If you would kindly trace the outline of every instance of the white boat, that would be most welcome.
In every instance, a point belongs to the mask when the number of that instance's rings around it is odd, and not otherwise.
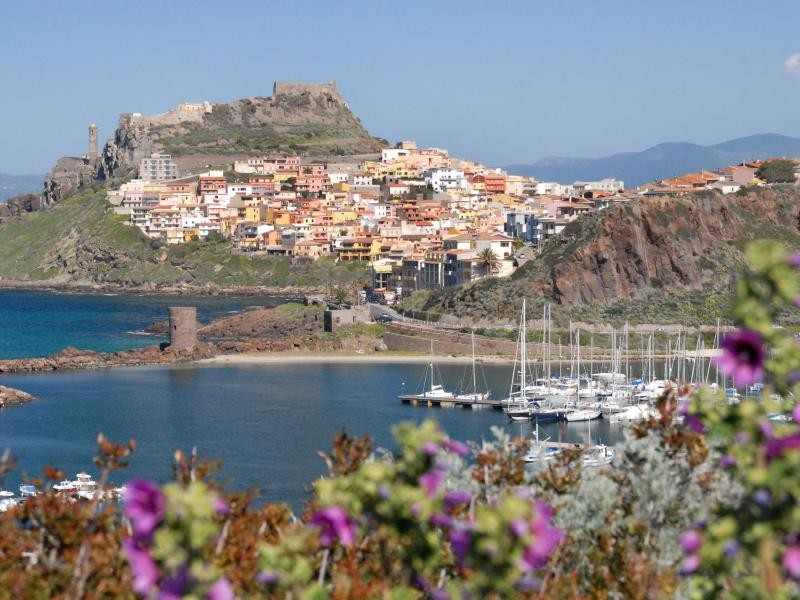
[[[568,422],[587,421],[597,419],[601,417],[601,411],[598,409],[584,408],[572,409],[566,413],[566,419]]]
[[[97,484],[89,474],[84,472],[76,474],[76,480],[72,482],[76,487],[78,492],[92,492],[96,490]]]
[[[24,498],[25,497],[34,496],[39,494],[39,492],[35,486],[31,485],[23,485],[25,484],[19,486],[20,496]]]
[[[491,393],[485,381],[485,376],[483,377],[486,390],[482,392],[478,390],[477,381],[477,364],[475,354],[474,331],[471,334],[472,357],[471,380],[471,386],[455,397],[457,401],[461,402],[472,403],[472,409],[479,409],[483,407],[482,404],[488,400]]]
[[[613,460],[615,453],[614,448],[600,444],[591,447],[584,452],[582,460],[585,467],[595,467],[610,464]]]
[[[67,480],[63,480],[57,484],[53,485],[53,489],[58,492],[67,493],[72,493],[77,491],[77,487],[73,481]]]
[[[398,397],[404,401],[419,401],[434,400],[443,401],[454,400],[455,396],[452,392],[446,391],[441,383],[436,383],[438,371],[433,361],[433,342],[431,339],[431,359],[427,366],[420,386],[421,392],[413,394],[403,394]],[[441,381],[441,375],[437,378]]]
[[[538,422],[533,433],[533,440],[529,452],[525,455],[524,459],[526,463],[530,463],[545,462],[551,460],[556,457],[561,453],[561,448],[557,446],[547,444],[549,437],[542,442],[539,437]]]
[[[531,416],[530,398],[528,396],[528,368],[526,330],[526,299],[523,299],[518,338],[518,351],[513,368],[509,396],[504,402],[504,411],[509,418],[516,421],[529,420]]]

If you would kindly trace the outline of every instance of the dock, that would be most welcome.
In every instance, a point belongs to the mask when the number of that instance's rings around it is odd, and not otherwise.
[[[439,397],[421,398],[414,395],[400,395],[401,403],[414,406],[434,408],[458,408],[476,410],[492,409],[493,410],[503,410],[504,406],[502,400],[469,400],[454,398],[443,398]]]

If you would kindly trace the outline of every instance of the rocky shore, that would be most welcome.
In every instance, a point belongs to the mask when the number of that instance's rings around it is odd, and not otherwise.
[[[29,402],[33,400],[34,396],[24,391],[9,387],[0,385],[0,408],[14,404],[20,404]]]
[[[166,285],[151,284],[139,285],[124,285],[113,283],[102,283],[64,279],[34,280],[0,279],[0,289],[17,289],[82,293],[113,293],[125,295],[156,294],[160,295],[211,296],[277,297],[295,299],[304,299],[310,296],[317,296],[323,293],[322,289],[309,288],[287,287],[240,286],[224,287],[213,284],[195,285],[188,284]]]

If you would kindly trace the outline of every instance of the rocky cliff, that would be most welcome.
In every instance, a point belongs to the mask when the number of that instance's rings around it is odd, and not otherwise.
[[[628,316],[661,321],[654,307],[663,305],[665,319],[681,318],[680,311],[694,310],[707,301],[709,294],[717,294],[718,312],[724,312],[724,300],[742,262],[742,249],[749,240],[766,238],[779,239],[792,247],[800,248],[800,190],[792,187],[763,189],[724,196],[718,193],[704,192],[684,197],[644,198],[611,207],[571,223],[561,235],[548,243],[540,256],[523,266],[510,279],[481,281],[461,289],[431,296],[414,308],[476,317],[513,318],[518,312],[522,297],[527,297],[534,307],[550,302],[575,316]],[[675,298],[682,299],[671,308],[664,304]]]
[[[186,159],[187,163],[199,164],[190,157],[209,155],[250,155],[277,152],[305,153],[314,156],[358,154],[378,152],[387,145],[385,140],[372,137],[353,113],[334,84],[301,84],[275,82],[272,96],[241,99],[226,103],[182,103],[169,111],[154,115],[124,113],[120,115],[118,126],[112,139],[108,140],[97,159],[70,157],[61,158],[46,179],[43,200],[44,207],[59,201],[78,188],[92,182],[127,178],[136,174],[140,160],[154,152],[167,152]]]

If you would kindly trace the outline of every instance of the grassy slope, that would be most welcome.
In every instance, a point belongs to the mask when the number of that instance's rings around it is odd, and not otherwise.
[[[213,284],[223,286],[316,287],[365,279],[366,273],[363,267],[356,265],[336,265],[330,260],[322,260],[308,266],[292,266],[290,259],[283,257],[253,257],[233,255],[227,242],[199,242],[160,248],[138,230],[125,225],[124,219],[111,213],[102,188],[93,188],[72,196],[50,210],[28,214],[21,218],[0,225],[0,274],[4,279],[70,281],[85,281],[131,285],[145,284],[168,285],[184,283],[196,285]]]

